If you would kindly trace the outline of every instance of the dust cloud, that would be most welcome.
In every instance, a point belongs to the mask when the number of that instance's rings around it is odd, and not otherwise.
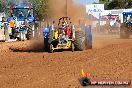
[[[84,18],[86,14],[85,7],[80,5],[75,4],[72,0],[67,0],[67,7],[66,4],[66,0],[50,0],[50,7],[52,14],[51,16],[53,20],[57,20],[61,17],[62,17],[66,16],[66,6],[67,8],[67,16],[70,17],[72,21],[72,22],[77,23],[79,22],[79,20]]]
[[[31,43],[29,50],[32,51],[38,51],[39,52],[44,51],[44,42],[43,38],[36,38],[32,40]]]

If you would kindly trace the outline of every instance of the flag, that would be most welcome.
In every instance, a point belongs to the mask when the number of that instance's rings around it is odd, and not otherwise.
[[[84,72],[83,68],[81,72],[83,77],[87,77],[91,75],[85,72]]]

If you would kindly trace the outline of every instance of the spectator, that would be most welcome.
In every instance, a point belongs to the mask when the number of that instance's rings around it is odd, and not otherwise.
[[[53,21],[53,24],[51,26],[51,30],[55,30],[55,21]]]

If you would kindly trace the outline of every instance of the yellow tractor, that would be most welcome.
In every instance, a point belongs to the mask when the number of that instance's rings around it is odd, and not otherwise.
[[[50,52],[53,52],[54,50],[63,49],[71,49],[73,52],[75,47],[74,45],[74,41],[75,37],[73,34],[74,30],[70,24],[70,18],[66,17],[63,17],[59,19],[58,27],[55,27],[50,30],[48,38],[48,41]]]
[[[79,50],[84,50],[86,47],[86,41],[87,43],[86,38],[87,40],[85,33],[82,29],[81,27],[77,27],[77,26],[75,27],[70,20],[70,18],[68,17],[63,17],[59,19],[59,22],[57,27],[53,24],[51,27],[47,28],[46,27],[43,31],[44,35],[44,47],[46,51],[48,49],[51,53],[55,50],[72,50],[70,51]]]

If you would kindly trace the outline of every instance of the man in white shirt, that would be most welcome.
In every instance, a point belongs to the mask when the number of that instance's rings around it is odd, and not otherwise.
[[[55,21],[53,21],[53,24],[51,26],[51,30],[55,30]]]

